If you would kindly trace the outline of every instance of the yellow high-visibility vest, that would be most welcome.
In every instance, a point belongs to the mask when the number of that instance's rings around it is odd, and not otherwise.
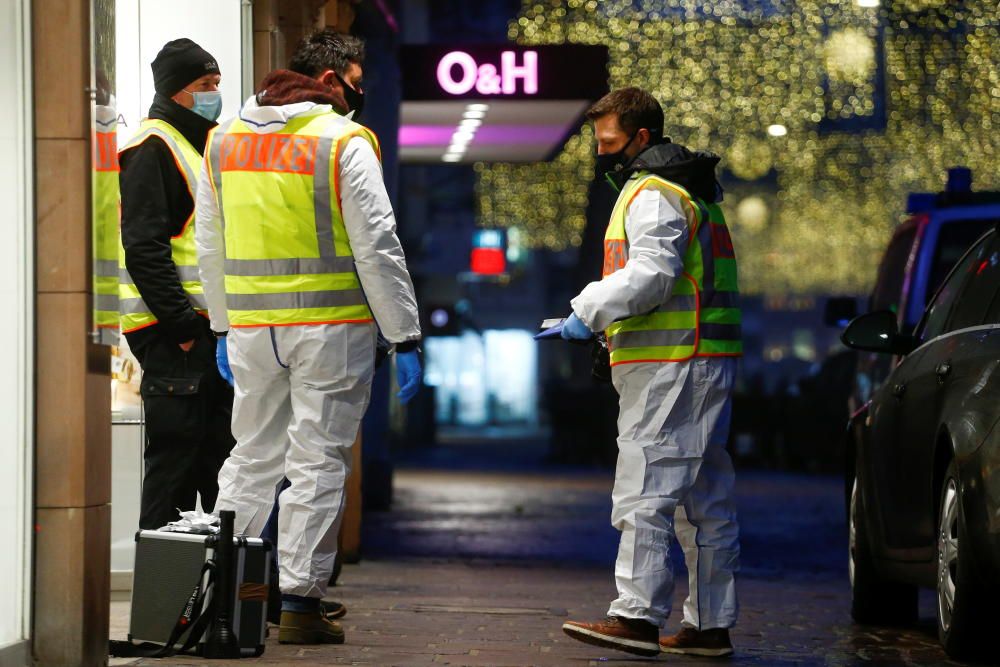
[[[628,260],[628,241],[625,225],[628,207],[643,189],[656,189],[679,196],[689,223],[689,242],[683,260],[683,275],[676,280],[670,297],[653,312],[613,323],[606,331],[612,366],[627,363],[684,361],[694,357],[741,356],[741,313],[738,303],[737,267],[731,239],[722,211],[716,204],[707,204],[694,198],[681,186],[649,173],[641,172],[628,181],[616,201],[606,233],[603,275],[607,276],[624,267]]]
[[[373,318],[360,284],[342,214],[338,168],[340,154],[352,136],[364,137],[379,154],[378,140],[369,129],[331,112],[291,119],[281,130],[266,134],[255,133],[246,122],[235,118],[212,131],[205,161],[220,209],[225,243],[225,284],[228,316],[231,327],[247,327],[370,322]]]
[[[172,155],[191,195],[192,202],[196,202],[197,183],[202,163],[201,155],[180,132],[164,121],[156,119],[144,119],[141,124],[138,132],[119,153],[119,156],[155,136],[165,143]],[[172,258],[181,284],[193,308],[202,315],[207,314],[207,309],[199,276],[194,236],[194,207],[190,217],[185,222],[182,231],[171,239]],[[157,323],[157,319],[148,308],[126,268],[124,246],[119,244],[119,306],[121,314],[121,330],[125,334]]]
[[[118,264],[119,230],[119,171],[115,108],[99,105],[92,159],[92,228],[93,254],[92,289],[94,302],[93,309],[93,324],[96,335],[96,343],[114,345],[118,343],[119,325],[119,268]]]

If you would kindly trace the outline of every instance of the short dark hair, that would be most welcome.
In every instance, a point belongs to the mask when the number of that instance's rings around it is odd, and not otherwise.
[[[647,128],[653,136],[653,144],[663,138],[664,113],[658,101],[649,93],[637,87],[629,87],[610,92],[590,107],[586,113],[587,119],[592,120],[616,113],[621,129],[631,136],[641,128]]]
[[[357,37],[337,32],[329,28],[315,32],[301,40],[289,64],[290,70],[313,78],[327,69],[333,70],[339,75],[343,75],[351,63],[361,64],[364,59],[364,42]]]

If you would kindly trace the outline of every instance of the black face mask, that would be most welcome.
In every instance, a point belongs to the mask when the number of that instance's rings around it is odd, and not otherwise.
[[[616,191],[620,190],[622,180],[621,173],[633,159],[626,157],[625,152],[637,136],[637,131],[629,139],[622,149],[613,153],[600,154],[596,155],[596,162],[598,170]]]
[[[334,71],[335,76],[342,86],[344,98],[350,110],[354,112],[352,119],[357,122],[361,114],[364,106],[364,93],[356,90],[351,86],[338,74]]]

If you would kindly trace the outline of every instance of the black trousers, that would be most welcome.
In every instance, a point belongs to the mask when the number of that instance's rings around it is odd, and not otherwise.
[[[231,428],[233,390],[219,375],[215,360],[216,339],[206,325],[205,333],[197,339],[190,351],[184,352],[177,344],[158,335],[144,335],[132,350],[143,370],[141,387],[145,416],[144,474],[141,499],[140,529],[156,529],[179,518],[178,511],[195,509],[196,495],[200,495],[202,509],[212,511],[218,495],[217,475],[234,444]]]

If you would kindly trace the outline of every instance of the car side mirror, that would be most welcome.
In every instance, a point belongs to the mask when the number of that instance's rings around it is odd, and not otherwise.
[[[842,342],[847,346],[854,349],[888,354],[903,355],[907,354],[916,347],[914,337],[899,333],[896,318],[896,314],[888,310],[881,310],[862,315],[852,320],[841,336]]]
[[[843,328],[853,319],[858,316],[857,301],[855,297],[830,297],[826,302],[824,309],[824,325],[832,327]]]

